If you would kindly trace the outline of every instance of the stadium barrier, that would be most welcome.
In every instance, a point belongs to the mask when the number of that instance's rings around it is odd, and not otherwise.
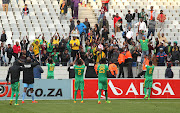
[[[67,79],[59,80],[41,79],[37,80],[35,80],[34,87],[34,92],[36,101],[37,100],[63,100],[72,99],[71,92],[71,80]],[[11,85],[6,85],[6,82],[2,81],[0,81],[0,100],[9,100],[11,95]],[[20,93],[19,99],[22,99],[23,88],[23,84],[21,79],[20,82]],[[31,99],[30,92],[30,90],[27,90],[25,99]]]
[[[137,99],[144,98],[144,90],[143,92],[144,79],[108,79],[108,97],[111,99]],[[152,93],[151,98],[158,99],[167,99],[180,98],[180,87],[179,89],[180,80],[176,79],[155,79],[153,80]],[[98,79],[85,79],[84,98],[85,99],[97,99],[98,97]],[[101,96],[103,98],[105,98],[105,93],[103,92]],[[77,98],[78,99],[80,99],[80,93],[78,93]],[[73,81],[73,93],[74,91],[74,79]],[[74,95],[73,98],[74,100]]]

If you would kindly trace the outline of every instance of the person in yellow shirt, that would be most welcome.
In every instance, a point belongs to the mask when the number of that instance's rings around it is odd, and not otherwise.
[[[99,62],[102,58],[106,58],[106,56],[104,52],[103,52],[101,48],[100,47],[99,51],[96,52],[97,60],[96,58],[96,63],[100,63]]]
[[[31,45],[33,46],[33,50],[35,57],[39,57],[40,45],[38,40],[36,38],[35,43],[34,41]]]
[[[54,36],[52,38],[53,39],[53,45],[59,45],[60,37],[58,32],[55,32]],[[57,35],[55,35],[57,33]],[[59,39],[58,38],[59,37]],[[58,35],[58,36],[57,35]]]
[[[71,58],[72,56],[74,61],[75,57],[79,50],[80,43],[79,38],[78,40],[76,36],[73,36],[73,40],[70,41],[70,45],[72,50],[71,53]]]

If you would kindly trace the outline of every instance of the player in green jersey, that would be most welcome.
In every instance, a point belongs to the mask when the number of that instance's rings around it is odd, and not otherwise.
[[[107,91],[108,85],[107,77],[108,77],[110,73],[109,74],[109,69],[107,65],[106,64],[106,59],[104,58],[102,58],[100,62],[100,66],[99,64],[97,69],[98,77],[98,86],[99,90],[98,97],[98,104],[101,104],[100,100],[101,96],[101,93],[103,89],[105,91],[106,103],[110,103],[112,102],[108,101],[108,95]]]
[[[152,85],[153,81],[153,77],[154,65],[152,65],[152,61],[150,61],[149,64],[150,65],[145,67],[147,68],[145,75],[144,89],[145,96],[144,99],[146,99],[148,97],[149,100],[150,98]],[[147,93],[147,89],[148,91],[148,96]]]
[[[73,62],[75,73],[75,86],[74,99],[74,103],[76,103],[76,98],[78,89],[79,90],[81,90],[81,103],[83,103],[83,97],[84,83],[84,75],[83,77],[84,74],[85,64],[83,60],[81,58],[79,53],[79,59],[77,60],[78,56],[76,54],[76,58],[74,62]],[[75,65],[76,61],[77,61],[77,65]]]
[[[48,67],[48,72],[47,79],[54,79],[54,73],[55,63],[52,62],[54,61],[50,58],[49,57],[47,65]]]

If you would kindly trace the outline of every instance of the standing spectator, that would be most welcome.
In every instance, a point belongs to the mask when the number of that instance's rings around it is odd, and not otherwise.
[[[149,56],[152,56],[152,52],[154,49],[151,41],[150,40],[148,44],[149,52]]]
[[[140,18],[140,22],[136,23],[135,26],[138,26],[138,31],[139,39],[142,39],[142,37],[146,31],[146,26],[145,21],[144,23],[142,18]]]
[[[106,26],[106,27],[109,31],[109,23],[107,19],[106,20],[106,16],[104,16],[103,19],[100,20],[99,26],[99,30],[102,30],[100,29],[104,27],[102,26]]]
[[[132,54],[133,62],[137,62],[137,57],[142,55],[140,53],[138,50],[138,47],[134,47],[136,48],[132,51]]]
[[[138,13],[138,9],[135,9],[135,12],[133,14],[133,22],[134,24],[138,22],[139,22],[139,17],[140,13]]]
[[[52,50],[54,51],[51,55],[52,58],[55,64],[55,66],[59,66],[59,59],[60,53],[59,51],[58,53],[56,49]]]
[[[165,73],[165,78],[173,78],[174,76],[174,74],[171,68],[171,63],[168,63]]]
[[[4,43],[1,43],[0,50],[0,57],[1,65],[2,67],[5,63],[5,66],[7,66],[5,56],[5,48],[3,44]]]
[[[78,10],[80,1],[78,0],[73,0],[74,2],[74,15],[73,19],[78,19]]]
[[[124,72],[123,68],[125,61],[125,55],[123,54],[123,50],[121,48],[120,53],[118,57],[119,69],[119,74],[118,78],[121,78],[121,74],[122,74],[122,78],[124,78]]]
[[[61,15],[60,20],[65,19],[65,17],[67,13],[67,5],[65,0],[64,0],[60,7],[60,13]]]
[[[114,18],[114,26],[115,34],[116,36],[116,32],[120,32],[122,29],[122,21],[121,16],[120,18],[118,13],[116,13],[116,16]]]
[[[164,23],[166,19],[166,15],[163,14],[163,10],[160,10],[160,14],[158,14],[157,19],[158,21],[159,19],[159,24],[161,29],[164,29]]]
[[[19,60],[24,63],[25,63],[27,57],[27,53],[26,50],[21,50],[20,57],[19,55]]]
[[[153,19],[149,21],[149,25],[148,28],[149,26],[148,31],[148,35],[147,37],[148,39],[151,34],[152,32],[152,36],[155,36],[155,30],[156,22],[154,16]]]
[[[126,48],[125,55],[125,60],[126,58],[125,62],[127,63],[128,73],[128,78],[133,78],[132,65],[132,56],[129,50],[127,49]]]
[[[159,39],[159,42],[163,42],[162,41],[166,43],[168,43],[167,39],[164,35],[164,34],[163,32],[160,36],[160,32],[162,29],[158,32],[158,34],[157,35]]]
[[[101,13],[98,19],[98,25],[100,21],[105,15],[105,11],[106,13],[108,11],[104,3],[102,3],[102,6],[100,10],[99,10]]]
[[[69,25],[70,29],[70,34],[75,28],[74,20],[72,19],[70,19],[70,27]]]
[[[27,52],[27,48],[29,44],[29,41],[27,35],[25,40],[23,37],[23,41],[22,39],[20,43],[21,47],[21,50],[26,50]],[[26,41],[27,39],[27,43]]]
[[[116,64],[118,63],[118,58],[119,54],[118,49],[117,47],[114,47],[113,52],[111,56],[111,60]]]
[[[8,7],[10,0],[2,0],[3,11],[6,11],[6,16],[8,12]]]
[[[74,19],[74,0],[71,0],[71,15]]]
[[[148,14],[148,19],[151,20],[152,20],[154,16],[155,19],[155,11],[153,9],[153,5],[152,7],[151,5],[150,10]]]
[[[94,31],[93,31],[96,39],[98,40],[100,36],[98,24],[95,24],[94,27]]]
[[[41,73],[44,73],[44,71],[40,65],[40,63],[37,64],[39,65],[36,65],[33,69],[34,78],[38,78],[41,79]]]
[[[59,45],[58,49],[59,47],[59,52],[63,53],[66,48],[66,42],[64,38],[59,42]]]
[[[164,51],[163,53],[163,48],[160,48],[160,52],[157,53],[158,62],[158,66],[165,66],[165,63],[164,63],[166,59],[167,55]]]
[[[39,56],[40,49],[40,45],[37,39],[31,44],[33,47],[33,51],[36,58],[40,57]]]
[[[157,59],[156,54],[153,54],[152,61],[154,66],[157,66],[158,62],[158,57]]]
[[[172,52],[172,49],[171,42],[168,42],[168,44],[165,48],[165,52],[167,55]]]
[[[15,58],[16,60],[18,58],[18,54],[21,52],[21,47],[19,46],[19,42],[16,42],[16,45],[13,46],[13,55]]]
[[[144,8],[142,8],[142,10],[139,15],[139,18],[143,18],[142,19],[146,24],[147,27],[147,14],[144,10]]]
[[[102,3],[104,3],[108,11],[108,4],[110,0],[101,0]]]
[[[51,38],[50,43],[47,44],[47,53],[49,57],[53,51],[54,45],[52,44],[53,40]]]
[[[46,42],[45,38],[43,34],[42,39],[40,42],[41,52],[42,55],[44,51],[47,50],[47,40]]]
[[[80,43],[79,38],[78,40],[76,36],[73,36],[73,38],[70,42],[71,49],[72,49],[71,53],[71,57],[73,57],[73,62],[75,59],[75,57],[79,50]]]
[[[0,41],[4,44],[6,42],[7,38],[5,31],[6,30],[3,30],[1,36]]]
[[[127,20],[127,30],[130,26],[132,29],[132,23],[131,23],[133,19],[133,17],[131,13],[130,14],[130,10],[128,10],[128,14],[126,14],[125,20]]]
[[[56,32],[55,33],[52,38],[53,42],[51,43],[55,46],[56,45],[59,45],[60,37],[58,32]],[[57,35],[55,34],[57,33]],[[58,39],[58,37],[59,37],[59,38]]]
[[[116,78],[116,77],[118,73],[118,69],[116,65],[113,61],[108,62],[110,63],[109,68],[110,73],[109,78]]]
[[[68,50],[67,49],[63,52],[61,60],[62,64],[62,66],[67,66],[67,64],[70,59],[70,55],[68,54]]]
[[[33,48],[34,47],[30,46],[28,51],[27,52],[27,57],[30,57],[31,59],[35,59],[34,55]]]
[[[24,18],[24,14],[26,16],[29,16],[29,9],[27,8],[27,4],[25,4],[25,6],[22,11],[22,19]]]
[[[13,47],[12,49],[11,44],[8,44],[8,47],[6,48],[7,56],[8,60],[9,58],[8,62],[8,66],[11,62],[11,61],[13,53]]]
[[[159,41],[158,38],[155,38],[155,40],[154,47],[155,45],[154,50],[154,54],[157,54],[158,50]]]
[[[173,64],[174,66],[178,66],[180,58],[180,56],[179,47],[177,45],[177,41],[174,41],[174,46],[172,48],[172,58]]]
[[[109,33],[108,28],[105,27],[107,26],[104,26],[102,32],[102,39],[103,37],[106,42],[108,39],[108,35]]]
[[[127,43],[130,44],[131,42],[132,39],[133,41],[133,32],[131,31],[131,27],[129,25],[127,32],[126,31],[126,36],[125,41],[129,42]]]
[[[97,56],[96,63],[100,63],[99,62],[102,58],[106,58],[106,56],[104,52],[103,53],[102,48],[97,48],[100,50],[96,52],[96,58]]]
[[[163,48],[163,52],[165,49],[164,42],[163,41],[161,42],[160,43],[157,47],[158,47],[157,50],[157,54],[160,50],[160,48]]]
[[[85,18],[85,21],[82,23],[87,27],[86,30],[86,36],[87,38],[87,34],[89,33],[90,26],[90,22],[89,24],[88,18]]]
[[[41,59],[41,64],[42,66],[46,66],[46,61],[48,58],[48,56],[46,50],[44,50],[42,55],[40,56],[42,56]]]
[[[79,19],[77,22],[77,26],[76,27],[78,30],[80,34],[81,42],[83,38],[83,34],[86,33],[86,28],[87,28],[85,24],[81,23],[80,23]]]
[[[170,53],[167,54],[167,59],[166,63],[169,64],[167,63],[172,63],[172,54]]]

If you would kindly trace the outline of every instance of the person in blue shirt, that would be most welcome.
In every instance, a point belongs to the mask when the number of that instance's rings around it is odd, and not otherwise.
[[[167,55],[164,51],[163,53],[163,48],[160,48],[160,52],[158,52],[156,57],[158,58],[158,66],[165,66],[165,63],[164,63],[167,56]]]
[[[77,28],[80,34],[81,41],[82,41],[83,35],[84,34],[86,33],[86,28],[87,28],[85,24],[79,22],[81,21],[77,20],[77,24],[76,28]]]

